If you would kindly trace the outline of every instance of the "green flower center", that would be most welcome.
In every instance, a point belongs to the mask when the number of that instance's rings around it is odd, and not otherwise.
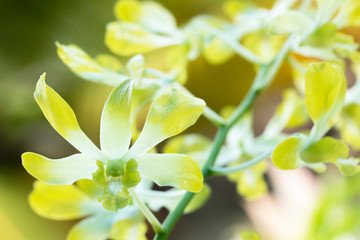
[[[126,161],[119,159],[109,160],[106,163],[106,170],[103,162],[97,161],[98,170],[93,173],[93,180],[96,185],[102,189],[102,195],[98,197],[98,201],[101,202],[104,208],[111,211],[116,211],[125,207],[130,203],[131,199],[128,189],[137,185],[141,180],[138,170],[137,171],[138,166],[137,162],[133,159]]]

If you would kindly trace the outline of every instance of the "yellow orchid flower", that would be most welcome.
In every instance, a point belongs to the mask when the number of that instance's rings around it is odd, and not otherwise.
[[[49,122],[58,133],[81,152],[65,158],[53,160],[32,152],[22,154],[22,164],[31,175],[45,183],[55,185],[69,185],[81,179],[92,179],[97,185],[103,189],[103,195],[99,198],[106,209],[115,210],[125,207],[131,200],[128,189],[134,187],[139,183],[141,178],[147,178],[152,180],[160,186],[171,186],[194,192],[198,192],[202,189],[203,179],[200,168],[190,157],[180,154],[162,154],[146,153],[151,149],[164,140],[180,133],[195,123],[204,109],[205,105],[204,101],[193,97],[178,88],[170,88],[163,91],[151,104],[143,130],[133,145],[129,148],[131,140],[130,122],[131,108],[131,97],[133,86],[133,80],[126,80],[113,90],[105,104],[101,117],[100,136],[101,150],[90,140],[80,128],[73,110],[56,92],[45,83],[45,74],[43,74],[37,84],[35,92],[35,99]]]

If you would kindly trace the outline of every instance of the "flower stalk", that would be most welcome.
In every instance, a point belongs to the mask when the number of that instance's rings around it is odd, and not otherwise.
[[[258,96],[271,82],[277,73],[291,46],[292,41],[292,37],[289,37],[280,50],[274,60],[270,63],[262,66],[255,77],[254,81],[248,93],[243,100],[224,125],[220,126],[214,140],[211,152],[205,164],[202,169],[202,171],[205,181],[211,174],[211,168],[214,164],[222,146],[224,144],[227,134],[232,127],[246,112],[252,105]],[[175,209],[175,210],[169,213],[163,224],[163,232],[156,234],[153,240],[163,240],[167,239],[177,222],[181,217],[184,210],[193,197],[195,193],[187,192]],[[252,164],[242,168],[244,169],[251,166]],[[261,88],[259,87],[259,83],[262,83]],[[261,160],[255,159],[259,162]]]

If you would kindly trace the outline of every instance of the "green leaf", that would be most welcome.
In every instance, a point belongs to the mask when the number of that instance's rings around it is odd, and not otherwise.
[[[324,62],[322,63],[314,63],[310,64],[306,72],[305,79],[305,103],[309,114],[311,118],[315,124],[319,122],[321,118],[322,119],[327,121],[338,112],[341,108],[344,101],[346,90],[346,79],[343,71],[329,63]]]
[[[360,168],[359,165],[360,159],[358,158],[351,158],[347,159],[339,158],[336,163],[341,173],[346,176],[353,176],[359,173]]]
[[[295,169],[301,166],[302,165],[301,160],[299,156],[299,152],[301,149],[302,143],[302,139],[299,137],[289,137],[279,144],[275,149],[272,154],[271,159],[273,164],[278,168],[284,170],[288,170]]]
[[[347,158],[347,157],[349,153],[349,149],[345,143],[341,140],[335,139],[331,137],[326,137],[313,144],[304,150],[302,151],[300,155],[302,160],[308,163],[330,162],[335,163],[337,162],[338,158]]]

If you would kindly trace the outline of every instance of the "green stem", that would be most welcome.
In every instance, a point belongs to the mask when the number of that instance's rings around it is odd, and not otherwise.
[[[159,233],[155,236],[154,240],[166,240],[178,221],[182,215],[184,210],[195,194],[191,192],[187,192],[173,211],[169,213],[163,224],[163,232]],[[215,160],[221,148],[226,136],[228,130],[225,126],[221,126],[214,140],[214,145],[210,155],[202,170],[205,180],[209,174],[209,166],[211,166]]]
[[[272,81],[286,55],[289,50],[292,43],[292,37],[289,37],[280,50],[276,58],[270,64],[262,65],[255,78],[251,88],[241,103],[233,113],[225,124],[221,125],[215,137],[210,155],[207,160],[202,169],[204,180],[208,178],[211,172],[211,168],[214,164],[223,144],[224,144],[227,134],[231,128],[246,112],[252,105],[257,97]],[[154,240],[166,240],[181,217],[184,210],[194,195],[195,193],[187,192],[173,211],[169,213],[163,224],[163,232],[155,234]]]
[[[206,106],[203,112],[204,117],[206,117],[209,121],[218,126],[220,126],[224,124],[225,122],[223,118],[213,110],[207,106]]]
[[[132,188],[130,188],[129,191],[134,201],[140,209],[153,228],[156,233],[160,233],[163,232],[163,228],[161,224],[158,220],[145,204],[140,199]]]
[[[248,161],[242,163],[238,165],[229,167],[211,167],[210,169],[211,175],[217,176],[221,175],[225,175],[231,173],[237,172],[243,170],[252,166],[260,162],[265,159],[271,155],[272,151],[270,151],[263,154]]]
[[[205,181],[210,174],[210,168],[214,163],[216,159],[225,140],[226,136],[228,132],[232,126],[246,111],[251,106],[255,99],[259,91],[250,91],[248,94],[229,119],[232,119],[220,127],[216,135],[214,140],[214,144],[211,152],[202,170],[203,175]],[[169,235],[182,215],[184,210],[194,195],[195,193],[187,192],[175,209],[168,215],[163,224],[163,232],[156,235],[154,240],[163,240],[167,239]],[[264,72],[260,70],[258,74]]]

